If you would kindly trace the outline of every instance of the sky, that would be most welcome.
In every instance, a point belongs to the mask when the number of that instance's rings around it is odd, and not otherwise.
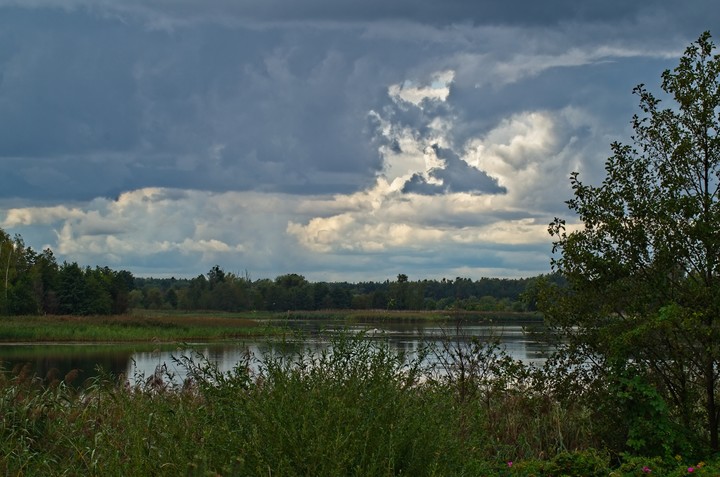
[[[549,272],[552,242],[546,228],[555,216],[574,222],[564,202],[571,197],[568,176],[575,170],[586,183],[600,183],[612,141],[630,142],[632,115],[639,112],[632,88],[641,83],[658,92],[662,70],[675,67],[685,48],[720,19],[720,4],[712,0],[674,1],[484,0],[0,0],[0,227],[36,250],[52,249],[58,261],[128,270],[138,277],[195,277],[215,266],[256,280],[296,272],[313,281],[383,281],[404,273],[412,280],[451,278],[527,277]]]

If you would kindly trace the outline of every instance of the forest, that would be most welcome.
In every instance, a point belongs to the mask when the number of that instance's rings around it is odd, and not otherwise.
[[[406,274],[400,274],[394,281],[349,283],[345,282],[310,282],[301,275],[295,273],[278,276],[274,280],[264,279],[254,280],[223,271],[219,266],[215,266],[206,274],[190,279],[167,279],[135,278],[136,288],[130,292],[129,301],[133,308],[236,311],[251,310],[283,311],[288,310],[355,309],[412,310],[519,311],[535,310],[535,304],[532,297],[533,286],[539,278],[513,279],[483,278],[476,280],[465,278],[410,281]]]
[[[347,309],[423,310],[507,311],[534,311],[536,306],[535,291],[539,277],[516,279],[482,278],[478,280],[467,278],[410,281],[406,274],[399,274],[394,281],[349,283],[345,282],[311,282],[298,273],[280,275],[273,280],[267,278],[252,280],[248,273],[241,275],[225,271],[217,264],[206,273],[191,279],[134,277],[128,270],[114,270],[106,266],[81,266],[75,262],[58,264],[52,250],[46,249],[39,253],[25,244],[21,236],[11,237],[0,228],[0,275],[2,286],[0,294],[0,314],[11,315],[47,314],[52,315],[104,315],[125,313],[132,309],[171,310],[264,311]],[[560,280],[556,275],[550,279]]]

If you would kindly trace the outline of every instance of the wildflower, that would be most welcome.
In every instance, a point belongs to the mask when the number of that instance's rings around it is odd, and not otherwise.
[[[512,461],[508,461],[507,464],[508,467],[512,467],[513,463]]]
[[[695,469],[693,468],[695,467],[688,467],[687,472],[689,473],[693,473]]]
[[[644,466],[642,469],[642,472],[645,473],[651,473],[652,471],[648,466]]]

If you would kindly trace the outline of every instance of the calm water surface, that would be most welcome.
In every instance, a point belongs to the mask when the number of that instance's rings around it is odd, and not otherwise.
[[[546,344],[537,340],[529,330],[534,326],[530,323],[441,325],[421,323],[357,323],[349,326],[341,323],[310,321],[294,321],[283,324],[290,330],[283,339],[260,338],[218,343],[189,343],[180,345],[136,344],[0,344],[0,360],[6,370],[26,365],[39,376],[44,377],[49,373],[61,378],[72,369],[79,369],[81,380],[97,375],[99,368],[114,375],[124,374],[131,379],[152,375],[157,368],[163,366],[182,381],[186,371],[173,358],[192,356],[197,362],[199,354],[215,364],[223,371],[229,371],[244,360],[248,353],[259,359],[266,353],[278,353],[295,354],[308,351],[318,353],[328,349],[333,335],[339,333],[364,333],[364,339],[387,343],[390,348],[412,356],[429,345],[441,353],[443,343],[451,340],[464,346],[475,336],[482,341],[499,340],[509,356],[527,362],[541,362],[550,349]],[[427,359],[431,361],[439,358],[432,352]]]

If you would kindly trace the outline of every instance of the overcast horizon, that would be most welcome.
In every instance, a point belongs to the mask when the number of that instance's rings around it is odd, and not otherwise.
[[[144,277],[195,277],[218,263],[227,272],[248,273],[254,279],[296,272],[313,281],[383,281],[404,273],[412,280],[450,278],[520,278],[550,272],[551,239],[546,228],[555,215],[574,221],[563,202],[571,197],[568,176],[578,170],[584,182],[600,183],[612,141],[629,142],[632,115],[639,112],[632,88],[641,82],[657,93],[663,69],[674,68],[686,47],[713,26],[720,4],[708,0],[631,2],[416,0],[411,1],[287,0],[0,0],[0,227],[37,250],[52,248],[58,260],[123,269]]]

